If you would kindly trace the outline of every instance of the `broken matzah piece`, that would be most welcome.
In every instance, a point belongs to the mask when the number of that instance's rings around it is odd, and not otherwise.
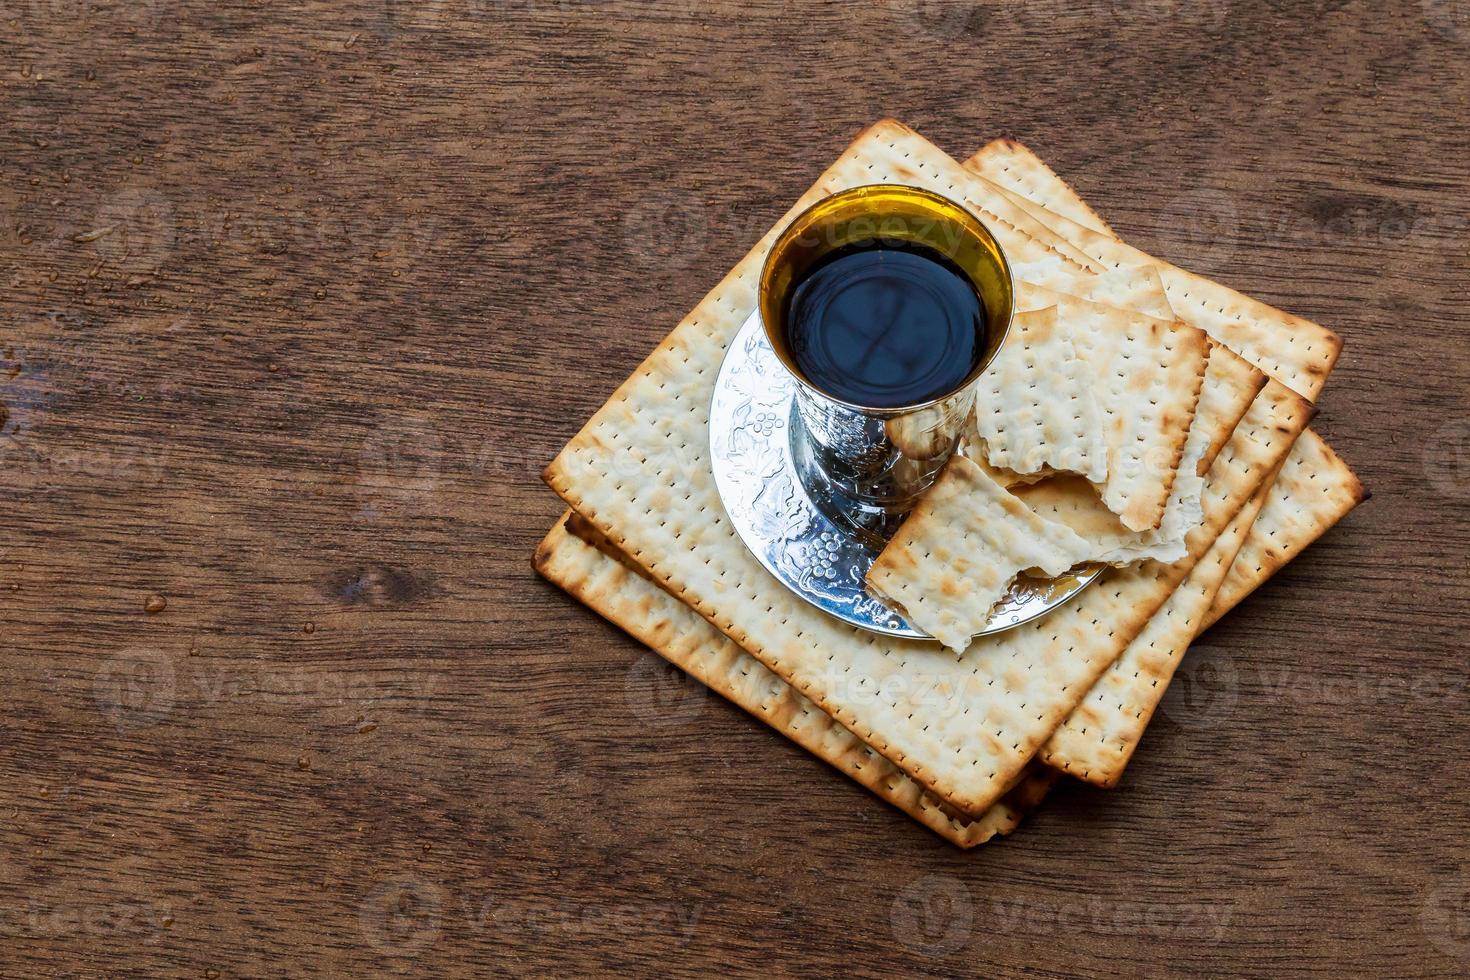
[[[1101,275],[1079,275],[1068,288],[1073,296],[1163,319],[1173,319],[1173,313],[1167,302],[1161,278],[1153,267],[1113,269]],[[992,465],[977,430],[976,416],[973,411],[968,420],[961,448],[990,476],[1003,486],[1010,487],[1029,484],[1057,475],[1057,471],[1045,466],[1032,473],[1022,473],[1006,467]],[[1017,288],[1029,296],[1028,304],[1034,306],[1046,295],[1032,292],[1034,286],[1021,280]],[[1206,454],[1207,461],[1212,462],[1219,445],[1214,445]],[[1220,446],[1229,435],[1228,430],[1220,434]],[[1253,393],[1239,406],[1242,414]],[[1245,365],[1252,371],[1264,382],[1264,375]],[[1209,468],[1206,462],[1200,469],[1201,476]],[[1229,355],[1244,364],[1235,354]]]
[[[1011,491],[1042,517],[1070,528],[1088,543],[1087,561],[1115,565],[1125,565],[1139,560],[1150,559],[1168,563],[1182,558],[1187,551],[1185,539],[1189,530],[1199,525],[1203,518],[1201,495],[1203,478],[1190,474],[1179,478],[1160,528],[1141,532],[1130,531],[1097,497],[1094,487],[1078,477],[1059,477],[1029,485],[1014,486]]]
[[[1202,622],[1201,631],[1210,626],[1370,495],[1342,459],[1314,432],[1309,430],[1300,438],[1283,465],[1253,529]]]
[[[1205,474],[1268,380],[1266,375],[1222,344],[1212,340],[1209,365],[1196,414],[1218,421],[1198,457],[1196,473]]]
[[[1310,399],[1316,399],[1341,350],[1341,340],[1334,332],[1303,318],[1293,316],[1218,283],[1179,268],[1128,245],[1117,238],[1040,205],[1003,184],[987,181],[998,194],[1006,197],[1104,267],[1155,265],[1160,271],[1171,306],[1180,318],[1202,329],[1269,374]],[[994,142],[966,162],[966,168],[983,176],[1002,156],[1012,171],[1027,167],[1050,169],[1029,153],[1030,160],[1016,156],[1010,148]],[[1052,200],[1064,200],[1068,195],[1056,193]],[[1037,169],[1036,180],[1047,180]]]
[[[1056,476],[1048,467],[1034,474],[1021,474],[1006,468],[992,466],[986,456],[986,448],[976,432],[974,411],[966,424],[965,434],[958,451],[972,459],[981,470],[994,481],[1007,489],[1032,484]]]
[[[1167,321],[1028,284],[1017,287],[1017,306],[1022,310],[1056,305],[1058,315],[1071,329],[1081,357],[1097,378],[1096,398],[1103,413],[1108,450],[1107,473],[1100,498],[1130,531],[1144,531],[1160,527],[1181,461],[1207,369],[1209,347],[1204,332],[1177,321]]]
[[[1016,829],[1025,812],[1036,807],[1059,773],[1051,768],[1036,765],[978,820],[953,817],[936,799],[851,732],[839,724],[699,616],[648,578],[646,574],[596,533],[590,534],[572,511],[560,518],[536,551],[535,566],[542,575],[685,672],[957,846],[969,848]]]
[[[1064,523],[1089,542],[1093,549],[1087,560],[1121,565],[1144,558],[1170,563],[1186,555],[1186,534],[1203,520],[1202,506],[1204,459],[1212,465],[1215,454],[1209,447],[1225,444],[1265,383],[1265,376],[1222,346],[1214,345],[1197,407],[1162,521],[1158,529],[1136,532],[1124,527],[1118,519],[1094,494],[1088,494],[1078,480],[1048,481],[1012,490],[1046,519]]]
[[[783,223],[833,189],[834,166],[636,370],[545,471],[547,483],[659,582],[958,813],[979,817],[1017,781],[1033,754],[1177,584],[1175,567],[1146,564],[1117,571],[1047,617],[977,642],[960,659],[928,643],[875,636],[834,620],[786,592],[745,549],[723,514],[709,464],[707,419],[717,363],[755,305],[756,278],[767,250]],[[971,179],[942,153],[900,125],[887,120],[862,133],[838,162],[851,183],[872,183],[883,174],[943,193]],[[1055,272],[1057,281],[1077,279],[1075,264],[1058,257],[1050,268],[1039,259],[1032,274]]]
[[[1107,475],[1108,447],[1104,439],[1102,417],[1093,396],[1095,385],[1088,365],[1079,359],[1070,327],[1059,319],[1055,307],[1015,314],[1006,341],[978,382],[972,430],[990,466],[1023,475],[1064,471],[1082,474],[1095,482],[1103,482]]]
[[[984,473],[970,458],[956,454],[870,567],[866,579],[869,591],[895,608],[913,624],[957,652],[963,652],[986,625],[990,612],[1019,573],[1033,569],[1048,577],[1059,576],[1083,560],[1089,545],[1064,525],[1047,522]]]

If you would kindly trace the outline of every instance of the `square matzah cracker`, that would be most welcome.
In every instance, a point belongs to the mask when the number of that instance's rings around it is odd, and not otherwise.
[[[615,552],[583,527],[582,535],[598,541],[597,549],[567,533],[564,522],[568,515],[559,521],[537,552],[536,566],[543,575],[701,681],[957,845],[967,848],[1015,828],[1023,812],[1041,799],[1051,781],[1032,771],[979,821],[955,820],[917,785],[693,613],[647,579],[633,562],[607,557]],[[1209,576],[1221,574],[1237,541],[1230,533],[1242,531],[1253,511],[1246,507],[1129,649],[1157,650],[1164,642],[1166,621],[1180,615],[1181,597],[1202,593]],[[1047,751],[1063,752],[1064,740],[1054,737]],[[1089,703],[1104,696],[1100,689],[1089,697]],[[1120,672],[1113,668],[1106,677],[1115,678]]]
[[[1035,807],[1057,776],[1056,770],[1036,766],[979,820],[962,820],[947,814],[935,798],[700,617],[647,578],[640,570],[599,539],[596,546],[567,528],[578,520],[570,511],[559,520],[537,550],[534,564],[540,573],[685,672],[956,845],[969,848],[1015,829],[1025,811]]]
[[[961,659],[930,643],[886,639],[857,630],[808,607],[781,587],[748,553],[726,520],[714,486],[708,456],[708,408],[718,364],[730,341],[755,306],[755,279],[778,224],[637,370],[545,472],[548,484],[659,581],[793,686],[958,812],[979,817],[1019,778],[1030,757],[1178,583],[1170,570],[1143,566],[1118,571],[1048,617],[974,644]],[[935,148],[896,123],[885,122],[867,130],[786,217],[841,186],[835,174],[847,174],[847,185],[892,179],[967,198],[969,176]],[[1082,273],[1060,253],[1045,248],[1034,254],[1030,275],[1073,283]],[[1031,250],[1020,240],[1005,246],[1011,258]]]
[[[984,629],[991,611],[1020,572],[1034,569],[1049,577],[1059,576],[1084,560],[1090,545],[1064,525],[1044,520],[991,478],[967,456],[955,455],[867,572],[868,590],[902,612],[910,622],[957,652],[964,652],[973,636]]]
[[[1206,629],[1369,496],[1363,485],[1336,453],[1314,432],[1308,430],[1298,441],[1279,473],[1252,531],[1203,620],[1201,630]]]
[[[1096,377],[1096,397],[1103,414],[1109,453],[1106,479],[1100,497],[1130,531],[1144,531],[1159,527],[1184,450],[1207,369],[1209,344],[1204,332],[1177,321],[1160,320],[1135,311],[1085,300],[1030,283],[1017,288],[1017,308],[1026,311],[1055,305],[1059,316],[1072,330],[1080,355]]]
[[[1172,309],[1186,322],[1201,328],[1269,374],[1311,399],[1316,399],[1341,350],[1341,340],[1335,333],[1313,322],[1286,313],[1205,278],[1176,267],[1128,245],[1107,233],[1101,232],[1044,207],[1001,184],[987,182],[998,193],[1005,196],[1105,268],[1154,265],[1160,270]],[[1028,165],[1003,146],[991,144],[966,162],[966,167],[979,175],[995,169],[995,160],[1003,156],[1011,170]]]
[[[1166,567],[1152,562],[1114,572],[1066,606],[1031,624],[975,642],[960,659],[926,643],[888,639],[859,631],[806,606],[767,575],[719,518],[691,550],[680,542],[681,530],[669,520],[683,494],[643,489],[631,482],[604,493],[583,478],[579,449],[548,474],[565,497],[577,496],[588,517],[637,561],[789,683],[943,799],[952,810],[981,817],[1022,774],[1031,756],[1188,571],[1187,561]],[[1223,454],[1210,474],[1212,488],[1203,535],[1217,534],[1259,482],[1260,449],[1251,440]],[[691,507],[718,507],[718,502],[684,484]],[[667,502],[657,514],[645,516],[652,492]],[[589,494],[573,495],[571,486],[582,481],[594,486]],[[658,456],[657,443],[649,441],[649,455]]]
[[[1006,341],[979,381],[973,420],[974,435],[982,441],[976,448],[992,466],[1024,475],[1055,471],[1075,472],[1101,484],[1106,479],[1108,455],[1100,412],[1092,394],[1096,384],[1087,364],[1079,359],[1070,326],[1059,318],[1055,307],[1015,314]]]

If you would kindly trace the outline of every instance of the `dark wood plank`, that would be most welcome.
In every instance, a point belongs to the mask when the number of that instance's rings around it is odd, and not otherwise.
[[[659,973],[1021,974],[1463,975],[1470,967],[1465,627],[1470,607],[1470,370],[1465,345],[1469,14],[1458,0],[887,2],[484,0],[75,4],[21,0],[1,10],[0,477],[4,535],[0,547],[0,973]],[[1338,329],[1348,342],[1318,423],[1376,497],[1210,633],[1117,792],[1066,787],[1011,841],[962,855],[715,698],[683,686],[646,652],[531,574],[529,553],[559,509],[537,473],[604,398],[863,125],[895,114],[959,157],[999,134],[1028,141],[1137,243]]]

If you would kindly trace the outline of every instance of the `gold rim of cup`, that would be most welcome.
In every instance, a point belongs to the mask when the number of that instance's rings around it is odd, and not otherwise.
[[[851,188],[826,197],[797,215],[778,236],[766,257],[759,280],[759,309],[768,341],[787,371],[810,393],[823,400],[875,417],[901,416],[945,402],[973,384],[994,359],[1006,340],[1014,313],[1015,288],[1011,268],[999,244],[986,226],[966,207],[942,195],[906,185],[876,184]],[[813,265],[829,253],[850,244],[876,239],[897,240],[929,246],[955,263],[969,277],[985,309],[987,321],[986,344],[972,371],[953,389],[923,402],[888,408],[867,406],[840,399],[810,382],[796,364],[786,344],[785,315],[789,293]]]

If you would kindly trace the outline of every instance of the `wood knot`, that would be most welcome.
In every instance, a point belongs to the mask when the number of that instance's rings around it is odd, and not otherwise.
[[[429,596],[433,590],[430,582],[407,569],[381,564],[374,564],[339,571],[331,576],[326,584],[325,592],[330,597],[351,606],[373,606],[414,602]]]

